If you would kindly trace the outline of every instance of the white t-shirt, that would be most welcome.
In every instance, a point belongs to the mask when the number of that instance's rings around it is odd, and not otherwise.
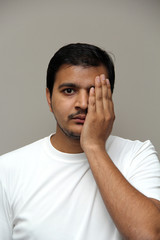
[[[0,157],[0,240],[85,240],[118,240],[123,239],[114,224],[104,204],[84,153],[76,154],[68,154],[60,152],[51,145],[50,136]],[[110,136],[106,143],[106,149],[112,160],[124,176],[134,187],[147,196],[160,200],[160,164],[153,146],[149,141],[143,142],[126,140],[118,137]]]

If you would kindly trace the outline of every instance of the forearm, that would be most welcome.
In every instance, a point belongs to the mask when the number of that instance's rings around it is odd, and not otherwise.
[[[150,199],[146,197],[129,184],[127,180],[123,176],[114,164],[104,149],[94,147],[90,149],[88,148],[86,152],[87,157],[92,171],[102,196],[105,205],[117,227],[126,239],[138,239],[142,240],[153,239],[160,239],[160,212],[159,210]]]
[[[95,89],[91,88],[89,96],[88,112],[81,134],[80,144],[86,154],[92,171],[107,209],[116,225],[119,230],[126,239],[141,240],[160,240],[160,212],[158,208],[151,199],[146,197],[129,184],[114,164],[108,155],[105,150],[105,143],[109,136],[110,135],[115,117],[110,83],[103,74],[95,78]]]

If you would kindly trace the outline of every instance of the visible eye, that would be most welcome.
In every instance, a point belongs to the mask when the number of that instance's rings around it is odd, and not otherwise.
[[[71,88],[67,88],[63,90],[64,93],[68,95],[74,94],[75,90]]]

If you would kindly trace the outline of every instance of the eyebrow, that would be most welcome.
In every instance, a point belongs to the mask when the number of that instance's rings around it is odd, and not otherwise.
[[[58,89],[60,89],[64,87],[78,88],[81,88],[80,85],[75,84],[71,83],[64,83],[60,85],[59,85]],[[95,86],[93,85],[90,86],[86,89],[89,89],[93,87],[95,88]]]
[[[71,87],[76,88],[77,87],[78,89],[79,86],[75,84],[71,83],[64,83],[62,84],[57,88],[60,89],[64,87]]]

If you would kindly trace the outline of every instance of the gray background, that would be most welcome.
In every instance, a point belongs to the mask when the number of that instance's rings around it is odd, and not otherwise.
[[[155,146],[158,153],[160,149],[160,144],[159,140],[160,134],[159,122],[160,118],[160,97],[159,93],[160,87],[160,0],[154,0],[80,0],[66,0],[40,1],[29,0],[25,1],[21,0],[0,0],[0,77],[1,81],[0,94],[0,106],[1,112],[0,121],[0,155],[20,147],[46,136],[55,131],[55,121],[52,115],[49,111],[45,97],[45,85],[46,71],[48,63],[53,54],[63,45],[73,42],[85,42],[97,45],[114,54],[114,60],[116,68],[116,81],[114,95],[114,99],[116,115],[116,121],[114,127],[113,134],[126,138],[144,140],[150,139]]]

